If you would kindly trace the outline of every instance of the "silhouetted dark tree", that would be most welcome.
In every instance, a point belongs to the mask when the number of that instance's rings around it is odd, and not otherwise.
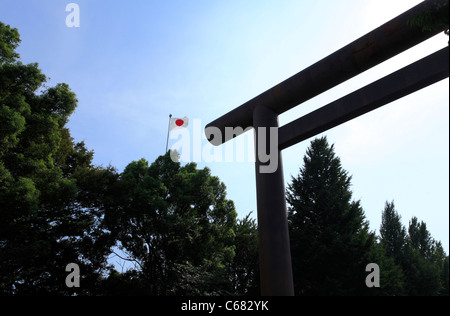
[[[139,277],[145,284],[144,294],[153,295],[212,295],[225,293],[231,289],[226,267],[231,263],[235,254],[234,240],[235,236],[236,214],[233,202],[226,199],[226,187],[217,177],[211,176],[208,168],[199,170],[193,162],[184,166],[172,161],[169,152],[151,164],[144,160],[133,162],[126,167],[120,179],[122,188],[118,203],[106,213],[107,220],[118,241],[120,247],[138,267]]]
[[[228,274],[232,282],[233,293],[237,295],[245,295],[256,296],[260,294],[258,244],[258,233],[256,221],[250,217],[251,213],[244,218],[237,221],[234,231],[235,233],[235,239],[234,243],[235,247],[235,255],[233,261],[228,264]]]
[[[25,65],[18,61],[19,55],[14,51],[20,42],[18,31],[0,22],[0,217],[0,294],[73,294],[72,290],[65,286],[66,273],[65,268],[69,263],[77,263],[83,272],[81,281],[83,288],[78,294],[90,294],[96,291],[97,281],[106,265],[106,254],[109,250],[109,237],[101,225],[101,202],[91,198],[102,196],[104,187],[95,187],[93,181],[104,183],[117,178],[112,169],[95,168],[91,164],[93,153],[87,150],[84,143],[74,143],[66,126],[68,119],[77,105],[76,97],[67,84],[58,84],[54,87],[45,87],[46,77],[36,64]]]
[[[298,176],[293,177],[287,191],[287,201],[289,205],[289,222],[293,263],[293,267],[296,295],[357,295],[370,293],[365,284],[366,273],[365,268],[367,264],[371,262],[375,244],[375,234],[369,231],[368,225],[359,201],[352,201],[352,194],[350,190],[351,176],[342,168],[340,160],[335,154],[333,145],[329,145],[327,139],[323,137],[312,141],[303,159],[303,165]]]
[[[380,229],[380,243],[384,250],[388,258],[392,259],[402,272],[402,286],[398,288],[394,295],[408,295],[412,296],[417,295],[448,295],[448,259],[440,242],[433,239],[424,222],[419,222],[417,218],[413,217],[409,223],[408,231],[401,223],[401,218],[395,209],[394,202],[386,203],[382,216],[382,223]]]

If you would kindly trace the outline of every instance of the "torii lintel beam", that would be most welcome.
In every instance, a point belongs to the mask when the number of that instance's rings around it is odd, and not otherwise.
[[[394,101],[444,79],[449,77],[449,47],[446,47],[422,59],[360,89],[341,98],[306,115],[294,121],[279,128],[279,141],[278,148],[282,150],[325,131]]]
[[[432,31],[423,31],[421,27],[409,25],[411,21],[418,17],[423,12],[439,5],[443,6],[448,0],[426,0],[388,22],[351,43],[263,93],[210,123],[206,127],[216,127],[221,131],[222,139],[209,139],[212,144],[218,146],[231,139],[225,139],[228,134],[224,132],[226,127],[242,127],[243,131],[248,127],[253,126],[253,111],[258,106],[267,107],[279,115],[308,100],[359,74],[416,45],[445,30],[445,26],[437,28]],[[239,135],[234,134],[233,138]],[[208,138],[212,136],[207,134]]]

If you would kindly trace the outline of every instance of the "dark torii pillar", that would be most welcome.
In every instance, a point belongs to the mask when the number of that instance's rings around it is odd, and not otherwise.
[[[419,16],[425,11],[443,6],[449,0],[427,0],[288,79],[212,122],[206,126],[206,136],[213,145],[220,145],[253,127],[255,131],[256,174],[261,290],[262,295],[294,295],[283,173],[282,167],[281,150],[416,91],[449,76],[449,51],[447,47],[433,54],[290,123],[279,129],[277,116],[310,99],[445,30],[445,25],[432,31],[424,31],[419,27],[408,26],[410,21]],[[273,171],[268,165],[277,159],[278,166]],[[236,133],[226,133],[226,128],[232,128]],[[267,151],[274,148],[275,152],[271,152],[267,160]],[[210,127],[221,133],[210,133]]]
[[[267,150],[271,150],[271,141],[279,142],[271,134],[274,128],[278,129],[278,115],[267,107],[260,106],[255,108],[253,112],[253,126],[255,130],[255,148],[256,160],[255,165],[258,220],[260,275],[261,293],[266,296],[290,296],[294,295],[293,279],[287,216],[284,179],[281,154],[277,144],[275,153],[270,153],[270,159],[266,162],[261,162],[261,157],[265,155]],[[275,172],[265,172],[262,168],[275,164]]]

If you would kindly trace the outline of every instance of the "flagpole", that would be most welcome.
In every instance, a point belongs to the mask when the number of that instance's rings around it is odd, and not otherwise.
[[[170,129],[170,123],[172,116],[172,114],[169,114],[169,123],[167,135],[166,150],[166,154],[168,150],[168,148],[169,135]]]

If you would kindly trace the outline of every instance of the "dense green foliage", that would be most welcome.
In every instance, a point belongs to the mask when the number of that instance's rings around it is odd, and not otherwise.
[[[147,293],[153,295],[188,294],[192,295],[219,294],[221,283],[225,282],[226,265],[230,263],[234,256],[234,228],[236,224],[236,214],[233,202],[226,200],[225,185],[216,177],[212,177],[208,169],[198,170],[194,164],[189,164],[183,167],[178,163],[172,161],[169,155],[159,157],[150,167],[145,160],[130,163],[121,176],[122,192],[118,203],[106,213],[115,236],[130,260],[136,262],[140,268],[140,277]]]
[[[101,167],[92,165],[93,152],[71,137],[67,122],[77,105],[76,97],[67,84],[45,87],[46,77],[36,64],[22,65],[15,50],[20,42],[18,31],[0,22],[0,217],[0,295],[259,295],[258,245],[257,224],[249,215],[238,220],[234,203],[226,198],[226,186],[206,168],[200,170],[194,163],[183,165],[171,160],[169,152],[150,163],[144,159],[131,162],[120,174],[113,166]],[[351,179],[325,138],[313,140],[304,158],[304,165],[288,187],[289,220],[296,295],[448,295],[449,263],[441,244],[432,238],[425,223],[412,218],[407,229],[402,225],[393,203],[386,203],[379,237],[370,231],[360,201],[352,201]],[[369,288],[365,286],[366,265],[372,262],[379,264],[381,272],[381,288]],[[78,264],[81,271],[80,288],[68,288],[65,282],[68,273],[65,269],[70,262]],[[120,271],[110,263],[113,256],[127,263]]]
[[[335,157],[333,146],[328,145],[326,137],[313,141],[304,158],[304,165],[297,178],[292,177],[292,183],[288,186],[287,200],[290,206],[289,211],[289,219],[295,288],[298,295],[334,295],[361,294],[368,289],[361,280],[365,280],[365,266],[371,262],[370,257],[376,236],[370,232],[359,201],[351,201],[350,183],[351,179],[341,166],[339,158]]]
[[[20,41],[17,30],[0,23],[1,52],[0,79],[0,212],[2,218],[0,229],[0,294],[71,294],[64,281],[66,276],[65,268],[68,263],[77,262],[82,270],[86,287],[80,292],[88,294],[93,291],[106,263],[106,254],[110,246],[101,222],[101,201],[91,198],[102,193],[103,188],[96,187],[86,176],[95,181],[104,181],[109,177],[117,178],[112,168],[102,169],[91,165],[93,152],[88,151],[83,143],[75,143],[65,126],[77,103],[75,95],[65,83],[49,88],[44,87],[46,79],[36,64],[23,65],[14,51]]]
[[[256,224],[247,218],[237,221],[234,203],[226,198],[226,186],[206,168],[199,170],[194,163],[183,166],[173,161],[168,153],[150,164],[143,159],[130,163],[119,177],[117,185],[120,191],[105,210],[105,223],[115,240],[119,249],[117,256],[134,263],[135,269],[124,274],[112,271],[104,283],[105,294],[126,294],[121,283],[132,284],[132,293],[143,295],[202,295],[249,294],[257,285],[256,269],[257,243]]]
[[[293,177],[287,191],[287,199],[289,206],[289,220],[295,289],[297,295],[448,295],[448,257],[443,250],[441,243],[433,240],[424,223],[418,223],[417,217],[411,219],[408,231],[402,226],[399,215],[395,210],[394,203],[387,203],[383,212],[379,239],[370,231],[359,201],[352,201],[350,187],[351,178],[341,165],[340,160],[334,153],[334,146],[329,144],[324,137],[313,141],[304,158],[304,163],[297,178]],[[368,288],[365,284],[365,266],[370,263],[377,263],[380,268],[380,288]]]
[[[445,253],[440,242],[433,239],[428,231],[424,222],[419,222],[415,216],[410,220],[408,230],[401,224],[401,217],[395,210],[394,202],[387,203],[383,212],[383,218],[380,230],[381,235],[380,242],[387,256],[393,260],[395,265],[401,269],[404,286],[398,290],[397,295],[449,295],[448,279],[448,257]]]

